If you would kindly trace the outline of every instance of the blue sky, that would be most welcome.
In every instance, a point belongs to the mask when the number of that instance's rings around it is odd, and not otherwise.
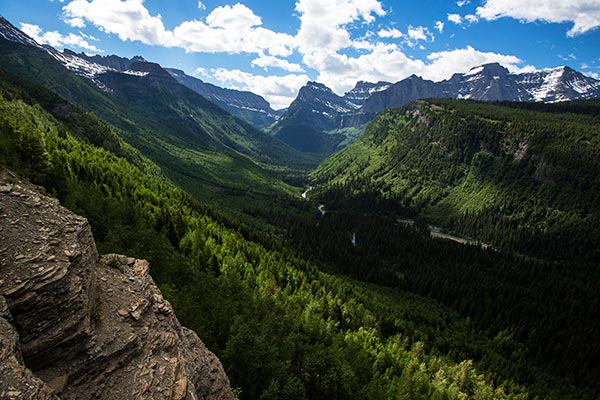
[[[63,48],[103,55],[116,54],[128,57],[138,55],[167,67],[179,68],[201,79],[221,86],[252,91],[265,97],[276,108],[286,107],[295,97],[299,88],[309,80],[321,81],[339,94],[351,89],[358,80],[396,82],[412,74],[437,81],[448,78],[455,72],[465,72],[473,66],[498,61],[514,72],[568,65],[596,79],[600,74],[600,0],[465,0],[451,1],[429,0],[412,1],[370,0],[283,0],[269,1],[243,0],[230,2],[201,0],[2,0],[0,14],[40,42]]]

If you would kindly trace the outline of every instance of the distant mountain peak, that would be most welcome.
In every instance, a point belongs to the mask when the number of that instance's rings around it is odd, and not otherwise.
[[[272,125],[283,112],[273,110],[268,102],[262,97],[251,92],[223,88],[203,81],[197,78],[188,75],[182,70],[170,68],[164,68],[170,75],[181,84],[194,91],[213,103],[228,111],[233,115],[249,123],[257,128],[263,128],[267,126]]]
[[[329,88],[323,84],[315,81],[309,81],[301,90],[305,88],[321,90],[329,92],[332,92],[330,88]]]
[[[374,93],[387,89],[392,83],[381,81],[374,83],[363,81],[359,81],[352,90],[345,93],[343,97],[354,104],[360,106]]]
[[[0,36],[4,37],[6,40],[22,44],[28,46],[41,48],[42,46],[35,41],[35,40],[28,36],[13,25],[7,20],[4,17],[0,16]]]
[[[505,76],[510,74],[509,70],[500,64],[498,62],[485,64],[471,68],[471,69],[463,75],[467,76],[477,75],[494,76]]]

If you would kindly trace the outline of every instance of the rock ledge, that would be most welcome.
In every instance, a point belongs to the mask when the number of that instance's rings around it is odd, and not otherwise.
[[[57,200],[40,195],[36,188],[26,184],[0,184],[0,313],[0,399],[171,399],[175,400],[208,399],[229,400],[233,398],[228,379],[219,360],[204,345],[195,333],[179,324],[171,306],[163,297],[148,273],[149,264],[145,261],[114,254],[98,256],[89,225],[86,219],[72,213],[59,205]]]

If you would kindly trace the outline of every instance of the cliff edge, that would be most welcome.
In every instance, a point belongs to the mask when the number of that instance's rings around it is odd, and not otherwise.
[[[88,222],[59,205],[57,200],[43,196],[32,185],[0,183],[0,311],[0,399],[204,399],[227,400],[233,399],[228,379],[219,360],[204,345],[196,334],[180,325],[170,304],[165,300],[149,275],[147,261],[113,254],[99,257]]]

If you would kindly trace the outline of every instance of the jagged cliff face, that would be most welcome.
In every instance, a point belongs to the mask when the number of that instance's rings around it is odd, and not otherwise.
[[[73,214],[59,205],[57,200],[46,198],[25,184],[0,184],[0,304],[0,398],[5,399],[220,399],[233,399],[228,380],[219,361],[204,345],[197,335],[179,324],[169,303],[165,300],[149,275],[147,262],[117,255],[98,256],[87,220]]]
[[[273,110],[268,102],[262,97],[251,92],[223,88],[203,81],[194,77],[187,75],[181,70],[170,68],[165,68],[178,82],[192,90],[231,113],[233,115],[251,124],[257,128],[263,128],[272,124],[277,120],[282,113],[282,111]]]

